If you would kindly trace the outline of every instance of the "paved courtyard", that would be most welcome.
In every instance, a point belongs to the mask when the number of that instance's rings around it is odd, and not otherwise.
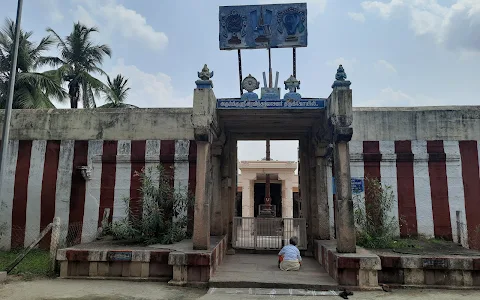
[[[205,289],[198,289],[178,287],[171,287],[164,283],[115,281],[107,280],[67,280],[58,279],[52,280],[18,281],[0,285],[0,299],[17,300],[154,300],[185,300],[189,299],[210,300],[230,300],[277,299],[281,300],[294,299],[306,299],[333,300],[342,299],[338,296],[294,296],[268,295],[251,295],[247,293],[238,293],[246,289],[216,289],[212,292]],[[368,300],[372,299],[405,300],[475,300],[480,299],[480,291],[431,290],[395,290],[391,293],[379,292],[357,292],[348,299]]]
[[[328,289],[337,286],[336,280],[330,277],[317,261],[309,257],[304,257],[301,269],[297,272],[286,272],[279,270],[277,262],[278,260],[278,255],[254,254],[237,254],[226,256],[224,261],[217,269],[214,276],[210,281],[213,286],[220,287],[272,287],[273,285],[277,287],[298,288]]]

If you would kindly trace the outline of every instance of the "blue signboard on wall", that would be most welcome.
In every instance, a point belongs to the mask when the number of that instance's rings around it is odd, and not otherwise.
[[[221,50],[275,48],[300,47],[307,47],[307,7],[306,3],[295,3],[291,4],[252,5],[240,6],[221,6],[219,10],[219,45]]]
[[[364,192],[364,178],[351,178],[351,182],[352,192],[354,194],[359,194],[363,192]],[[332,186],[333,194],[336,194],[336,190],[335,179],[336,178],[332,177]]]
[[[296,100],[286,100],[282,99],[272,100],[243,100],[241,99],[217,99],[217,109],[325,109],[325,99],[318,99],[320,98],[312,99],[304,98]]]

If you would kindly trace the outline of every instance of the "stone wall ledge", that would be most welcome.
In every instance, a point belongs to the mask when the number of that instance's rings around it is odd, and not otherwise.
[[[381,260],[381,264],[382,268],[422,269],[427,270],[469,270],[480,271],[480,257],[464,256],[447,256],[411,255],[389,254],[378,254]]]
[[[144,281],[167,281],[173,285],[205,286],[215,271],[217,266],[221,264],[226,253],[227,245],[226,235],[221,237],[212,237],[212,246],[210,250],[203,251],[185,250],[185,243],[181,246],[173,246],[169,249],[152,248],[142,249],[131,249],[127,246],[121,249],[117,246],[108,247],[102,244],[102,249],[95,248],[94,244],[90,247],[74,247],[57,250],[56,258],[60,265],[60,278],[73,278],[118,279]]]
[[[314,254],[316,259],[335,280],[342,286],[349,286],[358,287],[362,289],[369,289],[378,287],[378,272],[381,268],[381,260],[377,255],[365,249],[357,247],[357,253],[338,253],[336,249],[336,240],[315,240],[315,250]]]
[[[379,253],[382,264],[382,270],[378,272],[378,278],[380,283],[392,285],[411,287],[412,286],[435,287],[480,288],[480,257],[462,256],[440,256],[391,254]]]

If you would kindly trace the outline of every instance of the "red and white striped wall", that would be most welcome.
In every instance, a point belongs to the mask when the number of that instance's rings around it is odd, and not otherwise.
[[[399,232],[402,236],[415,235],[422,235],[458,241],[457,221],[463,224],[461,228],[461,240],[463,244],[472,248],[480,249],[480,181],[479,171],[480,141],[421,141],[413,140],[411,141],[350,141],[351,165],[351,177],[356,178],[379,178],[384,185],[390,186],[395,197],[397,205],[390,213],[399,220]],[[333,203],[333,196],[329,189],[329,202]],[[331,220],[334,218],[331,211]],[[456,218],[459,211],[459,219]]]
[[[77,140],[33,140],[14,140],[9,142],[6,179],[1,192],[0,224],[5,229],[0,239],[0,248],[7,249],[29,245],[48,224],[57,216],[61,219],[63,235],[60,239],[78,242],[89,242],[95,237],[106,207],[111,209],[110,220],[123,217],[126,213],[126,205],[125,198],[130,198],[129,206],[133,209],[140,208],[140,180],[135,174],[145,168],[153,167],[159,163],[163,165],[167,174],[173,178],[172,186],[180,193],[195,192],[196,172],[196,145],[194,141],[184,140],[124,140],[114,141],[92,140],[87,141]],[[85,180],[77,168],[81,166],[88,166],[92,172],[89,180]],[[41,243],[48,246],[48,240]]]

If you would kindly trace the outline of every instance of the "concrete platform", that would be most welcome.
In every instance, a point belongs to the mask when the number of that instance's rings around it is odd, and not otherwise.
[[[227,239],[225,235],[221,237],[211,237],[211,246],[209,250],[193,250],[193,244],[191,240],[186,240],[170,245],[155,245],[144,247],[117,241],[98,241],[58,250],[56,258],[60,265],[60,277],[80,279],[84,278],[137,280],[166,281],[173,285],[183,285],[206,286],[218,265],[222,263],[227,247]]]
[[[308,257],[304,257],[300,271],[295,271],[287,272],[279,270],[277,264],[278,256],[270,254],[237,254],[235,255],[227,255],[224,260],[223,264],[218,267],[214,275],[210,279],[210,287],[223,288],[275,288],[298,289],[312,289],[320,291],[324,290],[333,290],[338,288],[336,281],[330,277],[320,264],[315,259]]]

